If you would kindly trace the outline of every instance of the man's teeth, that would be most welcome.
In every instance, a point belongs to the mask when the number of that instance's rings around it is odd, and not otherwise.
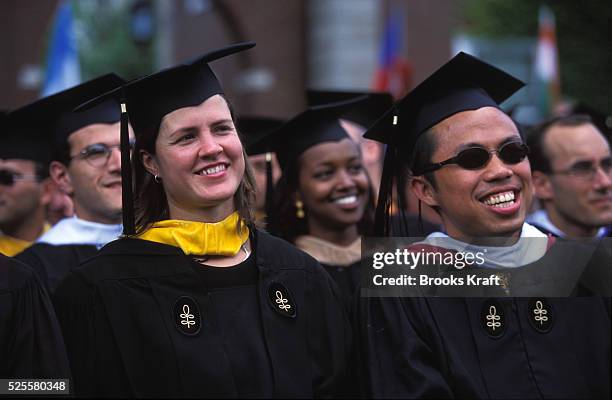
[[[513,191],[508,191],[510,192],[506,192],[490,196],[483,201],[487,205],[492,206],[498,208],[502,208],[511,206],[514,204],[515,196]]]
[[[335,203],[340,204],[351,204],[357,201],[357,197],[355,195],[351,195],[351,196],[344,197],[334,200]]]
[[[226,169],[225,165],[217,165],[217,166],[205,169],[202,172],[203,175],[208,175],[218,173],[225,170]]]

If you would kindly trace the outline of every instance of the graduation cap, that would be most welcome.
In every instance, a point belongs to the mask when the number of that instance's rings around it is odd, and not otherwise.
[[[271,133],[254,145],[261,146],[268,146],[275,151],[281,167],[284,170],[306,150],[315,145],[326,142],[336,142],[350,137],[346,131],[340,124],[339,119],[349,110],[367,99],[365,95],[348,100],[308,107],[305,111],[293,117],[275,131]]]
[[[58,112],[54,126],[54,135],[56,139],[61,142],[66,142],[71,134],[80,129],[91,124],[100,123],[112,124],[120,121],[120,113],[115,103],[110,100],[101,103],[83,112],[74,112],[74,108],[84,102],[101,94],[118,87],[126,82],[122,78],[115,74],[111,73],[92,80],[57,94],[56,101],[61,104],[61,108]]]
[[[237,131],[241,134],[246,153],[250,156],[272,152],[271,144],[265,141],[264,139],[273,132],[279,129],[284,124],[285,120],[278,118],[255,116],[239,116],[237,119]]]
[[[426,79],[400,100],[369,128],[363,136],[389,145],[386,152],[378,204],[376,213],[375,234],[384,234],[387,224],[390,210],[393,176],[402,177],[397,164],[400,157],[404,161],[411,159],[414,146],[419,136],[436,124],[459,112],[487,107],[496,107],[524,86],[523,82],[503,71],[468,54],[460,52]],[[399,204],[400,211],[404,209],[404,204]]]
[[[83,102],[119,86],[125,81],[115,74],[110,73],[49,96],[40,99],[19,108],[7,114],[6,119],[8,135],[12,138],[10,149],[22,157],[12,157],[15,158],[25,158],[47,163],[51,158],[51,147],[54,142],[58,143],[67,142],[69,136],[76,130],[93,123],[111,123],[119,120],[119,115],[116,108],[107,103],[103,103],[84,113],[74,113],[73,109]]]
[[[96,123],[114,123],[119,121],[120,114],[115,105],[110,101],[104,102],[82,113],[75,113],[73,109],[84,102],[121,85],[125,81],[113,72],[88,81],[50,96],[45,97],[27,105],[11,113],[19,119],[27,119],[34,118],[54,146],[61,148],[67,143],[70,135],[76,131],[88,125]]]
[[[29,116],[24,114],[12,115],[10,113],[0,117],[0,159],[21,159],[34,161],[45,165],[50,162],[51,154],[50,148],[51,143],[50,136],[47,131],[48,128],[44,121],[36,120],[36,115]]]
[[[254,42],[245,42],[232,45],[207,53],[189,62],[171,67],[144,77],[135,79],[120,86],[79,106],[76,111],[86,111],[111,99],[121,111],[121,136],[122,198],[124,235],[133,235],[135,231],[132,186],[132,180],[128,126],[128,118],[136,137],[136,151],[143,149],[153,152],[160,124],[163,117],[169,113],[180,108],[196,106],[216,94],[223,94],[222,87],[208,63],[255,46]]]
[[[386,92],[362,92],[340,91],[317,90],[309,89],[306,94],[308,105],[313,106],[327,104],[342,101],[346,101],[361,96],[366,96],[366,99],[348,110],[341,118],[354,122],[366,128],[370,126],[388,110],[393,104],[393,98],[391,94]]]

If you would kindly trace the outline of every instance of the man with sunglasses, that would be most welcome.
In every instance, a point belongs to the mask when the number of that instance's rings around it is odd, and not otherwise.
[[[468,279],[468,273],[493,276],[492,283],[474,287],[440,283],[414,291],[400,289],[404,297],[397,297],[397,291],[381,293],[367,287],[359,305],[362,350],[366,361],[369,395],[375,398],[610,398],[610,300],[599,297],[568,298],[547,298],[552,293],[559,297],[579,293],[589,295],[602,288],[589,272],[612,265],[608,248],[569,242],[569,248],[524,222],[534,194],[527,151],[515,123],[498,106],[522,87],[523,83],[506,73],[467,54],[460,53],[415,88],[374,124],[364,136],[388,144],[377,216],[377,235],[386,234],[384,220],[393,190],[390,174],[396,179],[408,169],[411,175],[410,188],[419,200],[434,208],[440,215],[445,231],[432,233],[422,242],[410,245],[406,250],[439,260],[451,256],[446,269],[440,261],[413,266],[427,277]],[[478,261],[467,265],[455,261],[469,253]],[[602,260],[592,261],[595,251]]]
[[[63,219],[37,240],[35,244],[16,257],[33,267],[40,275],[51,294],[67,273],[85,259],[90,257],[100,248],[121,234],[121,188],[119,114],[114,103],[103,103],[84,112],[72,112],[76,106],[121,84],[123,80],[113,74],[108,74],[41,100],[32,107],[53,111],[50,128],[54,141],[54,153],[50,168],[51,177],[61,190],[72,198],[75,216]]]
[[[26,248],[47,229],[45,209],[51,198],[50,187],[47,183],[48,171],[48,144],[40,134],[39,122],[11,113],[5,116],[0,116],[0,197],[0,253],[9,256],[13,256]]]
[[[540,202],[542,209],[529,216],[528,221],[543,231],[559,237],[586,238],[612,236],[612,193],[612,162],[609,143],[587,115],[577,115],[554,118],[534,128],[527,138],[531,151],[530,160],[536,196]]]

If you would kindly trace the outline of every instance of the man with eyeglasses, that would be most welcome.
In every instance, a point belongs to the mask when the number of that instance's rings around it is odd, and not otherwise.
[[[49,168],[51,177],[61,190],[72,198],[75,216],[63,219],[37,240],[35,244],[16,257],[33,267],[40,275],[51,294],[69,271],[109,242],[117,238],[121,232],[121,177],[119,144],[120,138],[119,113],[113,102],[102,103],[84,112],[72,112],[76,106],[121,84],[124,80],[113,74],[108,74],[39,101],[36,107],[54,111],[49,127],[54,141],[54,156]]]
[[[528,217],[528,221],[543,231],[559,237],[586,238],[612,236],[612,164],[610,146],[607,140],[592,122],[589,116],[577,114],[552,119],[534,128],[527,138],[531,151],[530,160],[536,196],[539,200],[542,208]]]
[[[45,209],[51,198],[50,188],[47,183],[48,171],[48,142],[41,136],[38,122],[19,115],[11,113],[0,118],[0,253],[9,256],[13,256],[26,248],[47,229]]]
[[[393,190],[392,179],[408,172],[412,175],[408,184],[418,199],[437,210],[443,222],[445,232],[434,232],[421,241],[399,249],[393,240],[386,251],[406,251],[435,261],[417,263],[400,271],[404,276],[416,270],[414,283],[432,277],[440,283],[423,284],[414,291],[409,280],[398,280],[393,262],[380,266],[376,273],[396,280],[388,287],[364,287],[359,305],[359,323],[368,394],[375,398],[610,398],[610,299],[592,296],[601,293],[610,294],[610,275],[598,275],[612,264],[609,248],[549,237],[525,221],[534,194],[527,149],[516,125],[498,106],[522,87],[523,83],[506,73],[465,53],[460,53],[422,82],[375,123],[364,136],[388,144],[376,220],[377,236],[384,236]],[[488,283],[467,283],[471,275],[492,277]],[[594,297],[566,298],[576,294]]]

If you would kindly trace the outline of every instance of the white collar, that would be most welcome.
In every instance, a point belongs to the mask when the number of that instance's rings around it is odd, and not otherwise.
[[[52,245],[94,245],[99,249],[108,243],[118,238],[122,232],[122,224],[105,224],[82,220],[75,216],[74,217],[64,218],[56,224],[44,234],[38,238],[37,243],[46,243]]]
[[[536,225],[538,225],[559,237],[567,237],[567,235],[552,223],[546,211],[542,209],[543,210],[538,210],[531,214],[527,217],[527,221]],[[600,238],[605,237],[607,232],[605,227],[601,227],[595,236],[596,238]]]
[[[519,240],[514,245],[501,247],[475,245],[456,240],[441,232],[435,232],[426,237],[424,242],[437,247],[454,250],[461,252],[469,252],[473,253],[482,252],[485,263],[478,266],[488,268],[512,268],[526,265],[538,260],[546,253],[548,245],[548,236],[543,233],[528,223],[524,223],[521,232]]]

